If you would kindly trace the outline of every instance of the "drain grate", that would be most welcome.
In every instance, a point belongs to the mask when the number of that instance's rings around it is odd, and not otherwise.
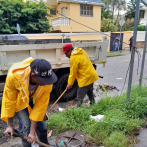
[[[76,130],[70,130],[65,132],[64,132],[58,135],[60,136],[57,136],[56,143],[58,147],[62,146],[63,147],[82,147],[86,146],[86,136],[83,132]]]

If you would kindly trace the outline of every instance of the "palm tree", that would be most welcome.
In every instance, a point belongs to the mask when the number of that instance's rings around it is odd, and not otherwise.
[[[117,17],[115,23],[116,24],[119,17],[119,11],[122,10],[126,10],[126,0],[118,0],[118,3],[116,5],[116,9],[118,12]]]
[[[103,4],[104,2],[105,4],[104,10],[105,9],[110,12],[111,12],[111,17],[113,21],[114,17],[114,11],[117,10],[118,10],[117,20],[119,16],[119,11],[122,10],[126,10],[126,0],[102,0]]]

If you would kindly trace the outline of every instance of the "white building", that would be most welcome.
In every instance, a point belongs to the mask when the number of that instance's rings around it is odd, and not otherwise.
[[[146,25],[147,21],[147,8],[144,4],[142,8],[140,8],[141,16],[140,26],[141,25]],[[119,16],[125,16],[125,15],[127,11],[128,10],[123,11],[125,10],[120,10],[119,12]],[[115,10],[114,13],[114,17],[117,18],[118,12],[118,10]]]
[[[141,18],[140,25],[146,25],[147,21],[147,7],[143,5],[143,6],[140,10],[141,14]]]

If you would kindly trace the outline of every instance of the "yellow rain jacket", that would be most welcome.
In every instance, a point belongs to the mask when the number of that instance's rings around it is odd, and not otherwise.
[[[70,61],[70,74],[68,79],[68,83],[71,87],[72,86],[76,78],[79,86],[79,87],[83,87],[91,84],[97,80],[99,79],[98,75],[91,62],[87,54],[83,49],[76,47],[75,47],[71,54]]]
[[[38,87],[35,93],[35,103],[33,109],[29,106],[29,90],[28,92],[30,74],[31,70],[30,68],[30,64],[34,59],[30,57],[30,58],[27,59],[21,62],[13,64],[9,70],[8,72],[4,90],[3,95],[2,104],[1,115],[1,119],[7,122],[8,121],[7,118],[10,118],[14,116],[15,112],[21,111],[22,110],[26,108],[28,108],[29,113],[29,117],[31,120],[38,121],[43,121],[43,119],[45,115],[49,101],[50,95],[51,90],[52,92],[52,87],[53,85],[38,86]]]

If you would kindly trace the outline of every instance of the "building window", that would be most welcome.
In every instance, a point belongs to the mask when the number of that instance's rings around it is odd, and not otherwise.
[[[80,7],[80,15],[83,16],[91,16],[89,17],[93,16],[93,6],[91,5],[85,5],[81,4]]]
[[[140,18],[144,18],[145,10],[140,10]]]
[[[52,15],[56,15],[56,11],[51,9],[50,10],[50,14]]]

